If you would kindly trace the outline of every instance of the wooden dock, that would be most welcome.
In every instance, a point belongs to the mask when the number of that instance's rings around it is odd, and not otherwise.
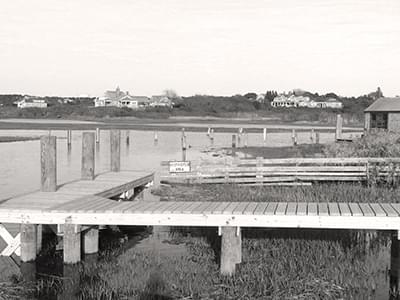
[[[372,177],[377,180],[383,180],[392,179],[400,175],[400,158],[298,158],[276,159],[266,159],[259,157],[255,159],[233,159],[223,164],[206,164],[194,166],[190,172],[170,172],[161,176],[161,183],[172,184],[224,184],[228,183],[257,185],[285,185],[308,184],[316,182],[355,182],[369,181]]]
[[[156,202],[136,201],[120,201],[118,196],[142,187],[153,180],[153,174],[149,172],[121,171],[118,157],[120,136],[116,131],[111,136],[111,155],[117,155],[110,160],[113,171],[94,176],[94,161],[93,156],[95,135],[83,134],[82,179],[58,186],[55,179],[55,138],[46,136],[42,138],[42,185],[40,191],[12,198],[0,203],[0,235],[8,245],[0,254],[7,257],[15,253],[20,255],[22,262],[33,262],[41,246],[41,225],[62,225],[63,229],[64,264],[78,263],[81,259],[81,253],[94,253],[98,251],[99,236],[98,225],[162,226],[187,226],[216,227],[221,237],[221,259],[220,272],[225,275],[233,275],[236,265],[242,261],[241,246],[241,228],[294,228],[372,230],[388,230],[393,232],[395,236],[392,240],[392,257],[399,257],[400,241],[400,203],[362,203],[290,202],[242,202],[196,201],[190,202],[160,201]],[[20,224],[20,232],[14,235],[6,230],[9,223]],[[391,267],[400,275],[400,267],[393,258]],[[350,163],[350,159],[341,159],[343,164]],[[378,159],[380,163],[389,161]],[[261,160],[254,160],[259,164]]]

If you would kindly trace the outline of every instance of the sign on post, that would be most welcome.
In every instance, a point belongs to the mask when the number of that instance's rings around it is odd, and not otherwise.
[[[182,173],[191,172],[191,166],[190,161],[170,161],[169,164],[169,172],[172,173]]]

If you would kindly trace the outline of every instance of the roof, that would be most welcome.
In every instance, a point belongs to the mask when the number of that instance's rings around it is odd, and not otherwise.
[[[396,97],[392,98],[383,97],[378,99],[367,108],[363,111],[366,112],[386,112],[393,111],[400,112],[400,97]]]

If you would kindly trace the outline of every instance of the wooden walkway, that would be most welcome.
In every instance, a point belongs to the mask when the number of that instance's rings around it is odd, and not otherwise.
[[[400,203],[339,203],[251,202],[186,202],[164,201],[156,202],[134,201],[118,201],[96,196],[85,199],[81,198],[56,204],[50,202],[41,208],[9,207],[4,204],[0,206],[0,221],[6,223],[47,224],[63,224],[67,222],[73,224],[96,225],[137,225],[196,226],[215,227],[228,226],[273,228],[286,227],[284,228],[349,229],[400,230]]]

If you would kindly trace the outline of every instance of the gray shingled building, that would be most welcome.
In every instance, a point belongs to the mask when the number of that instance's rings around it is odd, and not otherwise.
[[[390,98],[384,97],[378,99],[372,104],[364,110],[365,118],[365,128],[368,132],[371,129],[386,129],[390,131],[396,131],[400,132],[400,97]]]

